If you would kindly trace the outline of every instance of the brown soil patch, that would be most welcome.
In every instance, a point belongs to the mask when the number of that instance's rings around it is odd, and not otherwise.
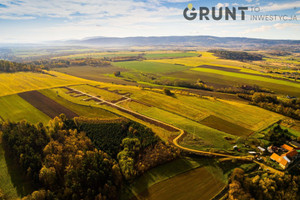
[[[70,119],[78,116],[77,114],[70,110],[53,100],[44,95],[37,91],[28,91],[30,92],[26,92],[18,94],[19,96],[44,113],[50,117],[53,118],[63,113]]]

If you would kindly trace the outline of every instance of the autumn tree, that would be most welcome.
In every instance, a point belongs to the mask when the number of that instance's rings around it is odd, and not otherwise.
[[[133,178],[137,175],[137,172],[135,168],[135,158],[136,154],[140,149],[140,141],[136,138],[124,138],[122,142],[123,150],[117,156],[122,174],[124,175],[125,179],[129,180]]]
[[[42,166],[43,154],[43,150],[49,140],[46,130],[42,123],[40,123],[36,126],[31,124],[24,120],[17,123],[8,122],[4,122],[1,127],[3,134],[3,140],[5,147],[17,160],[17,161],[29,177],[32,177],[35,182],[38,182],[39,178],[39,172]]]

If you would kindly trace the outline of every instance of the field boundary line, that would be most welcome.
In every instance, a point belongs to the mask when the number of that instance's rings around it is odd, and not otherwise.
[[[132,115],[137,118],[149,123],[153,123],[154,121],[154,125],[158,125],[160,127],[170,131],[175,130],[179,131],[180,133],[177,137],[173,139],[173,144],[180,149],[184,151],[198,155],[210,156],[223,157],[240,160],[254,162],[259,165],[264,169],[268,169],[270,172],[279,174],[281,175],[285,173],[283,172],[282,172],[266,165],[255,160],[253,156],[235,156],[226,154],[210,152],[192,149],[185,147],[181,146],[178,142],[180,138],[186,134],[186,132],[185,131],[179,128],[174,126],[158,120],[139,113],[122,107],[111,102],[104,100],[100,98],[83,92],[79,90],[67,87],[66,87],[68,90],[78,92],[86,95],[92,98],[98,99],[107,105],[115,108],[119,110]]]

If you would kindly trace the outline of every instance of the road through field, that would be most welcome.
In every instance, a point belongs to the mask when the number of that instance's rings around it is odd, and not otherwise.
[[[107,101],[95,96],[86,93],[79,90],[67,87],[64,87],[67,89],[71,92],[75,92],[80,94],[85,95],[97,101],[115,108],[123,112],[130,114],[135,117],[149,123],[151,123],[158,126],[170,131],[177,131],[180,133],[177,137],[173,139],[173,144],[180,149],[189,153],[200,155],[209,156],[224,157],[232,159],[255,162],[256,164],[260,165],[262,169],[265,169],[272,173],[280,174],[281,175],[285,173],[283,172],[282,172],[266,165],[255,160],[253,156],[233,156],[233,155],[204,151],[192,149],[185,147],[182,146],[178,143],[180,140],[186,133],[185,131],[177,127],[152,118],[136,112],[131,110],[129,110],[118,105],[117,104],[118,102],[114,103]],[[126,97],[129,102],[132,98]]]
[[[231,159],[248,160],[248,161],[252,160],[253,156],[233,156],[231,155],[218,153],[196,150],[184,147],[178,144],[179,139],[184,136],[185,132],[181,129],[172,125],[166,123],[152,118],[142,114],[136,112],[117,105],[120,102],[113,103],[100,98],[86,93],[79,90],[67,87],[65,88],[69,90],[89,97],[92,99],[97,100],[97,101],[115,108],[119,110],[127,113],[132,115],[137,118],[149,123],[159,126],[167,130],[172,131],[177,131],[181,133],[173,140],[174,145],[183,150],[186,151],[193,153],[204,155],[233,158]],[[132,99],[128,97],[127,96],[127,100],[129,101]]]

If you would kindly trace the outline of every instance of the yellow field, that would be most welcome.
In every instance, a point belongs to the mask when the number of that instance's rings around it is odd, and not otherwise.
[[[247,63],[242,62],[233,60],[220,59],[213,55],[213,53],[205,52],[198,52],[198,53],[203,55],[200,57],[190,57],[182,58],[170,59],[150,60],[146,60],[149,62],[156,62],[174,64],[178,64],[193,67],[197,67],[201,65],[212,65],[220,67],[224,67],[228,68],[239,69],[243,72],[259,73],[257,71],[251,70],[249,69],[259,69],[259,67],[258,66]]]
[[[4,96],[23,92],[27,91],[45,89],[55,87],[59,87],[69,85],[79,84],[86,83],[92,83],[94,82],[72,76],[57,72],[51,71],[50,70],[49,74],[36,73],[30,72],[6,73],[0,73],[0,96]]]

